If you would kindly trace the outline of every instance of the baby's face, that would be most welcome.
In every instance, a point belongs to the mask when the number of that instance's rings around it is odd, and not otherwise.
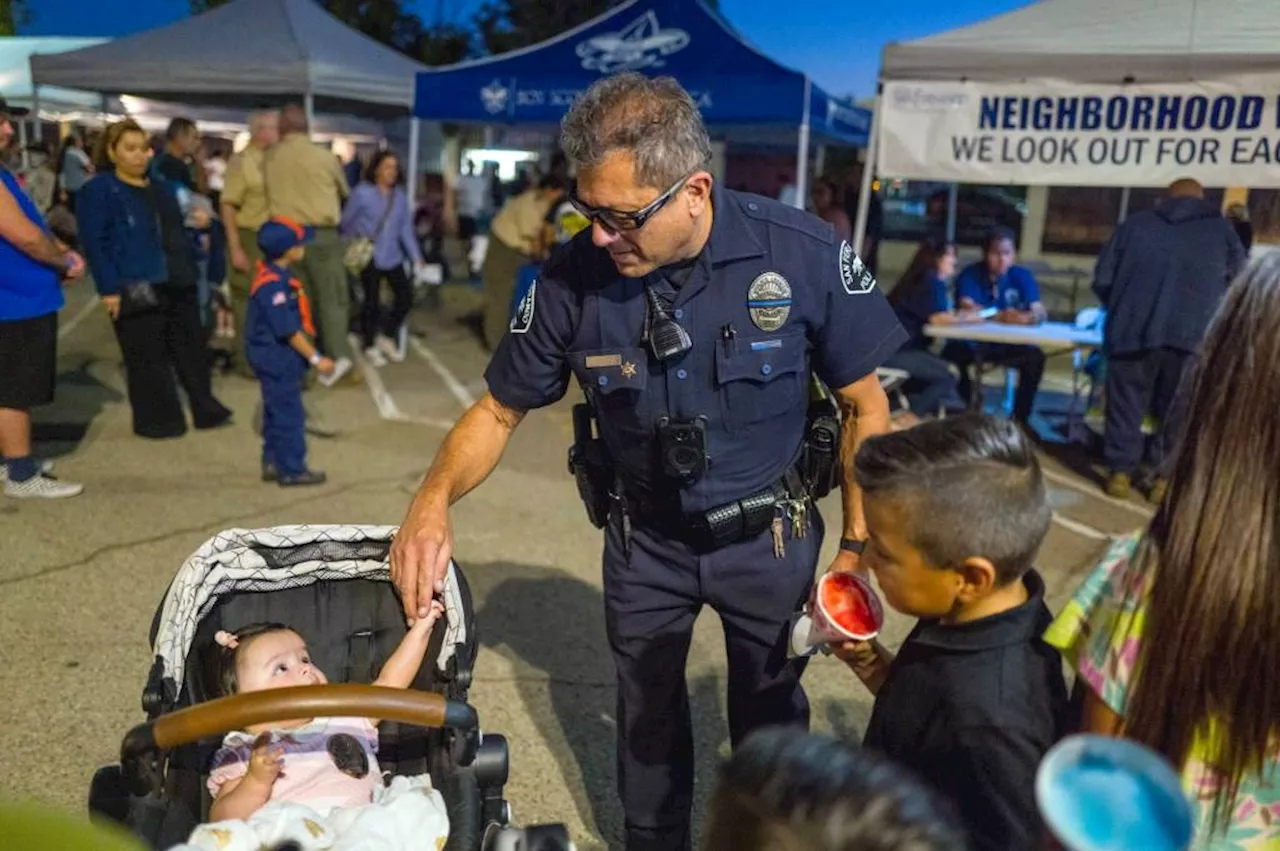
[[[236,674],[239,693],[284,687],[327,684],[326,676],[313,665],[305,643],[298,634],[290,630],[281,630],[254,637],[238,654]]]

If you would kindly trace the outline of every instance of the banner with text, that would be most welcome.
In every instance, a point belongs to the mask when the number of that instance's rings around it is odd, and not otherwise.
[[[995,184],[1074,186],[1163,186],[1181,177],[1194,177],[1207,186],[1280,187],[1280,80],[1273,78],[1258,81],[1200,82],[1175,85],[1095,86],[1051,80],[1022,83],[978,83],[886,82],[880,104],[879,173],[883,177]]]

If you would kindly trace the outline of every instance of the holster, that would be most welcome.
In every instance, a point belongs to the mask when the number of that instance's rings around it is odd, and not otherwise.
[[[594,413],[589,401],[574,405],[573,412],[574,441],[568,452],[568,469],[574,479],[591,523],[597,528],[604,528],[608,522],[612,503],[615,480],[614,468],[603,442],[595,433],[593,427]]]
[[[840,484],[840,469],[841,424],[837,405],[829,393],[815,377],[807,414],[806,433],[798,465],[806,489],[810,497],[815,500],[823,498]]]

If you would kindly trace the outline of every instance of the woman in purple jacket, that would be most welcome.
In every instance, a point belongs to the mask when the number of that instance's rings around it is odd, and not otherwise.
[[[405,269],[406,263],[412,261],[415,268],[423,263],[413,226],[398,160],[392,152],[383,149],[372,158],[363,180],[354,189],[343,211],[340,226],[341,235],[346,239],[366,238],[374,241],[373,259],[361,274],[364,298],[361,320],[361,330],[365,355],[374,366],[385,366],[387,357],[398,363],[405,359],[404,340],[400,330],[412,306],[412,286]],[[392,309],[384,313],[380,298],[381,284],[384,279],[391,285],[394,298]]]

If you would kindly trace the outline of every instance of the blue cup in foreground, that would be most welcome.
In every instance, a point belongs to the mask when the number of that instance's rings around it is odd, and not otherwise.
[[[1036,796],[1039,810],[1049,830],[1067,851],[1184,851],[1190,846],[1194,832],[1193,813],[1175,769],[1160,755],[1134,741],[1098,735],[1076,735],[1065,738],[1047,753],[1036,774]]]

